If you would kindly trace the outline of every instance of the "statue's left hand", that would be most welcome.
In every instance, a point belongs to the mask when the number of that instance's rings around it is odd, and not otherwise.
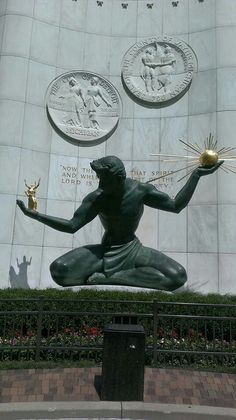
[[[26,214],[27,214],[29,209],[27,208],[22,200],[18,200],[17,198],[16,202],[17,204],[25,215]]]
[[[224,162],[223,160],[219,162],[215,165],[210,167],[207,167],[199,166],[196,170],[197,173],[200,177],[203,176],[214,173]]]

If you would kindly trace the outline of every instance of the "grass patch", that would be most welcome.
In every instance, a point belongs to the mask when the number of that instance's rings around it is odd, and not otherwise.
[[[94,361],[90,360],[83,360],[80,362],[75,362],[66,360],[62,361],[42,361],[36,362],[32,360],[33,361],[10,361],[0,362],[0,370],[7,370],[30,369],[46,369],[69,368],[88,368],[98,366]]]

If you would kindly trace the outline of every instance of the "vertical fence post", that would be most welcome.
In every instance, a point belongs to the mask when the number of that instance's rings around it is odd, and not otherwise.
[[[157,361],[157,334],[158,316],[158,303],[155,299],[153,302],[153,360],[154,366],[156,365]]]
[[[42,326],[43,308],[43,298],[39,298],[38,305],[38,317],[37,328],[36,345],[36,349],[35,360],[36,362],[40,360],[40,352],[41,342]]]

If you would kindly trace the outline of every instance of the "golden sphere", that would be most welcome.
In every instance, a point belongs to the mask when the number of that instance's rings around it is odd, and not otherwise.
[[[216,151],[212,150],[209,150],[207,149],[200,155],[199,160],[200,164],[204,167],[210,167],[215,165],[218,161],[218,154]]]

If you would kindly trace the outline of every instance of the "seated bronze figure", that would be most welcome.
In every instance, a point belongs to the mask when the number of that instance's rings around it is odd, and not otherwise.
[[[187,206],[201,177],[215,172],[222,161],[211,167],[199,167],[193,171],[190,177],[184,186],[178,193],[174,199],[170,198],[167,194],[157,190],[152,184],[142,183],[126,177],[126,172],[123,162],[115,156],[108,156],[91,162],[91,166],[99,178],[99,185],[97,189],[85,197],[81,205],[74,214],[71,220],[67,220],[42,214],[32,209],[28,209],[22,201],[16,200],[24,214],[57,230],[73,234],[90,222],[97,216],[99,216],[105,232],[101,244],[95,245],[86,245],[73,250],[58,258],[51,264],[50,269],[53,280],[59,285],[66,287],[70,286],[99,284],[104,285],[120,285],[141,287],[172,291],[182,286],[187,280],[186,271],[180,264],[159,251],[143,246],[135,234],[144,209],[144,205],[161,210],[178,213]]]

